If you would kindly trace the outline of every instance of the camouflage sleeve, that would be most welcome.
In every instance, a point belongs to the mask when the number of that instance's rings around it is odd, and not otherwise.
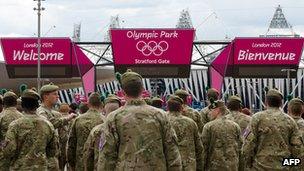
[[[49,120],[53,125],[55,129],[59,128],[63,126],[68,125],[69,121],[68,121],[67,117],[62,117],[60,114],[60,116],[58,115],[52,116],[46,112],[40,112],[39,115],[43,116]]]
[[[251,168],[253,163],[253,159],[255,155],[255,153],[257,146],[256,147],[258,134],[257,129],[258,119],[255,117],[253,117],[249,125],[244,132],[244,136],[243,134],[245,141],[242,149],[243,153],[244,163],[244,167],[249,168]]]
[[[236,126],[236,132],[238,137],[237,138],[238,147],[239,155],[239,171],[244,171],[244,160],[242,152],[243,139],[241,133],[241,129],[237,124]]]
[[[16,137],[18,129],[14,123],[16,122],[12,122],[9,126],[8,130],[6,134],[5,139],[2,145],[4,158],[6,158],[8,163],[10,163],[14,158],[17,153],[17,137]]]
[[[302,136],[298,128],[296,123],[292,119],[292,130],[290,138],[291,149],[292,157],[294,158],[298,158],[302,160],[300,161],[304,161],[304,146]],[[301,162],[301,164],[302,165],[298,166],[302,168],[298,170],[304,170],[304,162]]]
[[[84,145],[83,153],[83,157],[84,169],[86,171],[94,170],[94,128],[90,133]]]
[[[3,132],[2,129],[3,131],[2,124],[2,118],[0,115],[0,144],[2,140],[3,141],[5,137],[4,136],[2,133]]]
[[[181,157],[178,148],[177,143],[177,139],[176,134],[171,124],[170,123],[168,118],[164,114],[163,123],[163,141],[164,151],[167,163],[167,170],[173,170],[182,170],[182,166]]]
[[[203,129],[202,117],[201,116],[199,112],[195,110],[194,111],[196,117],[196,121],[194,122],[196,122],[199,134],[201,134]]]
[[[69,135],[67,146],[67,161],[69,165],[72,169],[72,170],[75,169],[76,161],[75,162],[76,158],[76,146],[77,142],[76,133],[76,126],[75,128],[77,120],[76,118],[72,124],[71,129]]]
[[[203,128],[205,124],[207,124],[209,121],[207,114],[208,116],[208,112],[205,110],[208,110],[204,108],[204,109],[201,110],[200,115],[201,115],[202,127]]]
[[[208,150],[209,152],[208,148],[210,145],[210,133],[209,126],[207,125],[205,125],[203,129],[202,136],[202,145],[204,149],[203,150],[202,154],[202,158],[204,166],[203,165],[203,170],[207,170],[208,168],[207,169],[208,155],[209,157]]]
[[[52,136],[46,148],[46,153],[48,160],[48,170],[53,171],[51,170],[57,171],[55,170],[59,170],[58,158],[59,154],[59,137],[57,133],[54,129],[50,122],[50,124],[49,124],[52,134]]]
[[[105,123],[105,130],[101,132],[99,143],[99,149],[98,164],[97,165],[98,169],[96,170],[115,170],[116,165],[118,157],[118,153],[119,139],[119,135],[118,137],[115,121],[115,115],[113,114],[108,116],[107,120]]]
[[[194,123],[194,135],[195,147],[196,157],[197,169],[198,171],[202,171],[204,166],[203,159],[203,149],[204,151],[200,136],[199,135],[197,126]]]

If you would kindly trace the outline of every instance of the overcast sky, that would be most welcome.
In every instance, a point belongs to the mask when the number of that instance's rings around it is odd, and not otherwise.
[[[238,36],[257,36],[261,34],[265,34],[276,7],[280,4],[287,20],[293,27],[296,33],[304,36],[304,22],[302,18],[304,15],[304,0],[203,0],[123,0],[45,0],[42,6],[46,8],[42,15],[42,35],[57,37],[71,37],[73,30],[73,24],[81,22],[82,26],[81,37],[82,41],[103,41],[104,36],[109,24],[111,16],[119,15],[122,22],[122,27],[174,27],[177,23],[180,13],[184,9],[189,9],[193,24],[197,31],[198,40],[209,40],[224,39],[226,35],[231,38]],[[37,16],[33,9],[36,5],[36,2],[29,0],[0,0],[0,37],[33,36],[37,31]],[[56,27],[47,32],[52,26]]]

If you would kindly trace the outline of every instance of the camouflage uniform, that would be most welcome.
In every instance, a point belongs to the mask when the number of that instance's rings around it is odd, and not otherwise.
[[[161,110],[147,105],[142,99],[129,99],[124,106],[110,113],[105,123],[105,129],[100,138],[99,149],[98,170],[181,170],[182,168],[181,159],[177,144],[175,133],[165,113]],[[131,82],[140,83],[142,78],[139,74],[131,71],[128,71],[121,76],[121,84],[123,88]]]
[[[69,166],[70,166],[76,170],[83,170],[83,151],[84,145],[90,133],[90,132],[95,126],[103,123],[103,115],[102,117],[101,112],[95,109],[89,109],[86,113],[81,115],[76,118],[72,125],[71,130],[69,137],[67,151],[67,158]]]
[[[230,110],[230,112],[226,117],[231,120],[235,122],[240,126],[241,130],[241,131],[242,136],[249,123],[251,119],[251,117],[242,113],[238,111],[234,111]],[[231,104],[240,105],[241,107],[242,102],[241,98],[237,96],[230,96],[228,100],[228,107],[230,103]]]
[[[105,124],[105,131],[101,137],[99,149],[100,148],[98,164],[98,170],[176,170],[181,170],[181,160],[177,145],[175,133],[171,126],[168,119],[163,111],[147,105],[141,100],[133,100],[126,103],[126,105],[111,113],[109,115]]]
[[[215,120],[211,117],[210,112],[209,106],[210,106],[209,104],[208,106],[204,108],[200,111],[200,115],[202,120],[202,127],[204,127],[204,125],[213,120]],[[218,99],[219,93],[216,89],[213,88],[209,88],[207,92],[207,96],[209,101],[214,101]]]
[[[181,115],[181,113],[177,112],[169,112],[168,115],[169,115],[169,119],[177,135],[178,141],[178,146],[182,160],[183,170],[203,170],[203,162],[202,155],[203,149],[201,140],[199,135],[197,126],[193,120],[187,117]]]
[[[186,105],[184,105],[184,111],[181,113],[185,116],[192,119],[196,124],[198,128],[199,134],[201,134],[203,129],[202,119],[200,113],[196,110]]]
[[[292,116],[292,117],[295,121],[299,129],[303,139],[303,143],[304,141],[304,119],[300,116]]]
[[[3,110],[0,116],[0,143],[3,143],[4,139],[10,123],[22,117],[23,115],[15,108],[17,107],[8,107]],[[5,164],[6,159],[5,161],[3,157],[2,151],[0,151],[0,168],[2,168],[4,170],[8,170],[8,166],[9,166],[6,162]],[[4,94],[4,98],[10,96],[14,96],[17,100],[17,96],[15,93],[11,92],[8,92]],[[5,168],[7,169],[4,169]]]
[[[200,111],[200,113],[202,120],[202,127],[204,127],[204,125],[213,120],[213,119],[210,114],[211,110],[210,112],[209,106],[208,106],[204,108]]]
[[[97,170],[98,157],[99,151],[99,141],[101,133],[104,129],[104,124],[100,124],[100,125],[95,126],[91,131],[87,140],[84,146],[83,153],[84,170],[88,171]]]
[[[5,142],[3,150],[4,155],[10,164],[10,170],[36,170],[38,171],[43,170],[47,170],[50,165],[55,167],[48,169],[51,170],[58,170],[58,163],[53,159],[57,157],[58,151],[58,138],[51,123],[39,116],[35,114],[30,114],[24,113],[23,117],[16,120],[11,123],[5,137]],[[23,96],[28,97],[39,100],[39,95],[32,91],[25,91]],[[53,162],[55,163],[48,163]]]
[[[296,116],[291,114],[290,116],[294,119],[299,129],[303,139],[303,143],[304,141],[304,119],[300,116]],[[297,104],[302,106],[302,113],[303,111],[304,103],[301,99],[297,98],[295,98],[291,100],[288,105],[289,106],[293,104]]]
[[[63,117],[60,113],[54,110],[50,109],[49,109],[42,104],[41,105],[37,110],[37,112],[39,115],[44,117],[52,123],[55,129],[57,129],[64,126],[69,124],[70,121],[69,120],[67,117]]]
[[[196,110],[192,108],[185,104],[183,106],[184,112],[183,110],[182,115],[186,116],[187,117],[192,119],[196,124],[198,128],[199,132],[199,134],[201,134],[203,129],[202,120],[200,113]],[[189,95],[189,93],[184,90],[180,89],[175,91],[175,95],[180,97],[182,98]]]
[[[232,121],[227,119],[227,118],[223,116],[219,118],[207,123],[204,127],[202,136],[202,140],[204,148],[204,157],[203,155],[205,165],[204,169],[207,171],[232,171],[243,170],[242,165],[243,167],[241,156],[242,138],[240,128],[236,123]]]
[[[286,114],[278,108],[270,107],[267,110],[257,113],[252,117],[248,131],[245,132],[245,143],[243,147],[243,151],[245,160],[246,167],[251,168],[251,170],[289,170],[289,167],[283,167],[282,164],[283,158],[302,158],[304,149],[302,140],[299,131],[295,122],[290,116]],[[275,96],[283,98],[280,92],[276,90],[269,90],[267,96]]]

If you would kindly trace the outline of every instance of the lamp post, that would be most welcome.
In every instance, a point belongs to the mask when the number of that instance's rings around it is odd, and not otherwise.
[[[287,95],[289,95],[290,91],[290,72],[294,72],[297,70],[293,69],[287,68],[289,69],[284,69],[280,70],[283,72],[287,72]]]
[[[37,1],[37,8],[34,8],[35,11],[37,11],[38,21],[38,29],[37,38],[38,36],[37,45],[38,43],[37,48],[38,57],[37,62],[37,88],[38,92],[40,92],[41,82],[41,41],[40,37],[41,31],[41,11],[45,10],[45,8],[41,7],[41,1],[46,1],[44,0],[35,0],[33,1]]]

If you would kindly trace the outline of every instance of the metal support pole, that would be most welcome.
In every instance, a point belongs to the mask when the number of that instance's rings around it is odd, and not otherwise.
[[[37,11],[38,21],[38,32],[37,37],[38,35],[37,45],[38,43],[37,48],[38,57],[37,62],[37,88],[38,92],[40,92],[41,82],[41,11],[45,10],[45,8],[41,7],[41,1],[45,1],[43,0],[35,0],[33,1],[37,1],[37,8],[34,8],[35,11]]]

